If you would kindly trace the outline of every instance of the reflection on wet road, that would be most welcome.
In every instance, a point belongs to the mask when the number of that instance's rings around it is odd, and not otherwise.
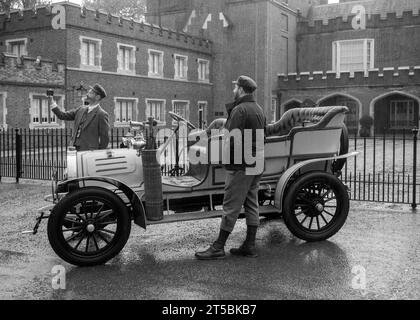
[[[420,219],[418,213],[381,212],[377,211],[358,211],[352,210],[343,228],[327,242],[307,243],[292,236],[280,219],[263,219],[256,239],[260,255],[257,259],[237,257],[227,254],[226,259],[214,261],[198,261],[194,259],[194,252],[207,246],[218,233],[219,219],[150,226],[146,232],[134,225],[129,241],[121,254],[105,265],[91,268],[78,268],[65,263],[59,259],[47,245],[45,224],[41,227],[36,244],[32,240],[26,244],[37,245],[41,242],[46,242],[36,252],[26,253],[21,242],[19,252],[5,242],[0,245],[0,298],[7,299],[223,299],[420,299],[420,293]],[[66,290],[54,290],[51,285],[53,276],[51,272],[53,265],[64,265],[66,272]],[[240,220],[228,241],[226,249],[239,245],[243,239],[246,227],[244,221]],[[29,241],[17,237],[13,241]]]

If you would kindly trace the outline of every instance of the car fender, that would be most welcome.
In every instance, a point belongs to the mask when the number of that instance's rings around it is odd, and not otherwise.
[[[348,158],[356,156],[359,152],[352,152],[338,156],[323,158],[319,158],[307,160],[297,163],[286,170],[281,176],[277,184],[275,193],[274,204],[276,208],[282,211],[283,202],[285,190],[288,183],[294,174],[299,170],[310,164],[314,163],[319,162]]]
[[[86,182],[90,182],[94,181],[103,182],[114,186],[123,192],[130,202],[131,204],[131,209],[134,219],[134,223],[145,229],[146,229],[146,220],[145,213],[143,205],[138,196],[131,188],[122,182],[118,180],[100,176],[94,177],[90,176],[88,177],[81,177],[64,181],[59,184],[59,188],[70,189],[67,187],[76,185],[77,183],[79,188],[87,187]]]

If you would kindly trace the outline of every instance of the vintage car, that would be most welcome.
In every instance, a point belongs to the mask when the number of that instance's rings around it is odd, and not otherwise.
[[[225,171],[219,151],[223,143],[223,134],[219,134],[225,120],[217,119],[205,130],[197,130],[194,125],[171,111],[171,116],[178,124],[164,144],[156,152],[158,160],[178,136],[183,124],[189,132],[188,141],[184,148],[207,159],[206,163],[189,164],[187,172],[172,169],[171,174],[152,179],[158,188],[153,192],[145,177],[148,173],[145,162],[146,141],[141,134],[124,137],[125,148],[77,152],[70,149],[67,154],[67,170],[65,179],[59,182],[54,179],[52,194],[44,198],[52,204],[38,210],[37,222],[31,233],[35,234],[42,219],[48,219],[48,239],[54,251],[64,260],[74,265],[89,266],[105,263],[119,253],[126,243],[130,234],[132,221],[143,228],[156,224],[220,217],[224,212],[220,209],[223,200]],[[320,241],[331,237],[343,226],[349,211],[348,191],[339,178],[346,159],[358,153],[348,153],[348,137],[344,119],[348,109],[343,106],[290,109],[275,123],[267,125],[265,129],[265,169],[260,183],[259,198],[261,216],[276,215],[282,217],[287,227],[296,237],[308,241]],[[154,202],[147,203],[147,191],[157,197]],[[142,130],[147,124],[133,122],[132,126]],[[158,214],[152,213],[150,208],[157,208]]]

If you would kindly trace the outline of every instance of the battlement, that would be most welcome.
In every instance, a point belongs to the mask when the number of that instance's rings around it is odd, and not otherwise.
[[[49,85],[53,85],[57,86],[64,85],[65,71],[65,64],[60,61],[54,61],[37,57],[37,58],[25,56],[18,57],[14,55],[6,53],[0,53],[0,83],[4,82],[23,83],[28,83]]]
[[[18,31],[31,29],[48,28],[52,29],[51,23],[54,16],[52,9],[55,5],[62,5],[65,9],[65,24],[66,28],[74,27],[95,30],[93,31],[103,32],[120,36],[132,37],[137,39],[181,47],[202,51],[206,53],[210,53],[212,48],[212,42],[209,40],[155,25],[118,16],[102,11],[80,6],[76,4],[68,2],[63,2],[50,5],[40,6],[35,9],[15,10],[8,13],[0,13],[0,32],[4,33],[8,32],[12,33]]]
[[[368,13],[366,16],[366,29],[394,27],[409,25],[420,25],[420,16],[419,14],[420,8],[417,7],[406,11],[386,12]],[[338,17],[326,19],[311,20],[301,17],[298,22],[298,34],[302,35],[320,33],[325,33],[348,30],[353,30],[352,22],[356,15],[351,13],[351,10],[348,15],[343,15]]]
[[[405,66],[396,68],[392,67],[372,69],[365,73],[364,71],[346,72],[342,72],[338,74],[334,71],[318,71],[282,74],[278,74],[278,84],[281,89],[292,89],[320,87],[331,87],[368,86],[384,86],[405,85],[420,84],[420,66]]]

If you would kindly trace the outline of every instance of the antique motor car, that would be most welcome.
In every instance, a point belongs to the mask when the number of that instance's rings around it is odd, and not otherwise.
[[[140,134],[126,136],[123,140],[125,148],[77,152],[70,149],[67,154],[67,170],[63,182],[53,178],[52,194],[44,199],[52,203],[38,210],[37,222],[31,233],[35,234],[42,219],[48,219],[48,239],[55,253],[69,263],[81,266],[103,264],[118,254],[124,247],[130,234],[132,222],[143,228],[156,224],[220,217],[223,213],[220,207],[223,201],[225,170],[222,161],[222,148],[224,141],[223,126],[225,119],[216,119],[206,129],[200,130],[177,114],[170,112],[176,126],[167,136],[166,142],[158,148],[154,148],[153,127],[148,127],[147,140],[142,136],[145,123],[131,122],[132,127],[140,129]],[[280,120],[266,126],[264,149],[265,165],[259,192],[260,216],[274,215],[281,216],[289,230],[297,237],[306,241],[320,241],[330,238],[343,226],[349,211],[348,190],[339,178],[347,158],[355,156],[357,152],[348,153],[348,137],[344,119],[348,109],[343,106],[292,109],[284,113]],[[160,167],[169,147],[179,137],[183,127],[188,133],[188,141],[183,147],[188,155],[199,155],[200,161],[186,164],[188,169],[182,172],[177,165],[166,175],[161,175]],[[176,161],[181,151],[180,147],[175,154]]]

